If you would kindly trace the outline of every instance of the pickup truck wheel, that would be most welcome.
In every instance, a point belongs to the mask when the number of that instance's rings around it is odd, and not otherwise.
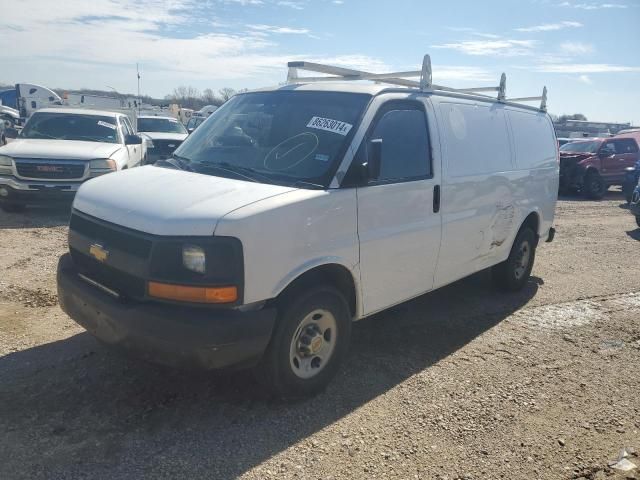
[[[598,200],[603,198],[608,188],[608,187],[601,176],[597,173],[593,172],[587,174],[584,180],[584,184],[583,188],[585,196],[590,199]]]
[[[492,277],[497,286],[503,290],[512,292],[521,290],[527,282],[534,264],[536,245],[536,241],[535,234],[531,228],[525,226],[517,235],[507,260],[493,267],[492,272]]]
[[[295,297],[289,296],[280,310],[278,321],[270,343],[261,364],[258,368],[258,379],[281,398],[288,399],[310,396],[324,390],[336,373],[348,349],[351,329],[351,317],[348,305],[342,294],[332,286],[320,286],[304,291]]]

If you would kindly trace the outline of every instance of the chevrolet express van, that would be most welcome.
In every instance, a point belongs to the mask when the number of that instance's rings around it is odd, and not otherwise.
[[[552,121],[543,110],[475,94],[420,86],[403,88],[333,81],[304,82],[301,78],[283,87],[238,94],[220,108],[164,162],[98,178],[83,185],[76,195],[69,227],[69,252],[60,259],[58,270],[58,297],[63,310],[103,342],[129,349],[148,359],[167,364],[216,368],[257,365],[261,378],[283,397],[312,394],[326,387],[348,350],[351,323],[490,267],[497,285],[510,292],[523,288],[529,278],[539,240],[551,241],[558,186],[558,152]]]

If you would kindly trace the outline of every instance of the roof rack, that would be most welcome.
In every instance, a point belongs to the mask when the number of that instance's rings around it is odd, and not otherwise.
[[[546,112],[547,90],[545,86],[541,96],[510,98],[506,98],[506,76],[503,72],[498,86],[466,88],[454,88],[433,84],[432,79],[431,57],[427,54],[423,57],[422,70],[385,73],[375,73],[304,61],[294,61],[288,63],[288,69],[287,84],[314,82],[341,81],[368,80],[376,82],[418,89],[425,91],[442,91],[460,93],[466,93],[487,98],[495,98],[479,92],[497,92],[497,101],[514,103],[519,102],[540,101],[540,110]],[[314,77],[298,77],[299,70],[309,71],[326,75]],[[419,80],[412,80],[419,76]]]

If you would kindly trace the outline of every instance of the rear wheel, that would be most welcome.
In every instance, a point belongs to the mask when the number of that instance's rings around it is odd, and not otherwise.
[[[598,200],[603,198],[608,188],[604,180],[598,173],[594,172],[589,172],[586,176],[584,180],[584,184],[583,189],[584,193],[587,198],[592,199]]]
[[[279,312],[278,320],[272,339],[261,364],[258,368],[259,379],[278,396],[282,398],[296,398],[315,394],[325,389],[336,373],[348,349],[351,329],[351,317],[348,305],[342,294],[332,286],[319,286],[287,298]]]
[[[523,227],[516,237],[507,260],[493,267],[492,272],[492,276],[494,281],[498,287],[506,291],[517,291],[522,289],[528,281],[534,263],[536,246],[536,239],[534,231],[529,227]]]

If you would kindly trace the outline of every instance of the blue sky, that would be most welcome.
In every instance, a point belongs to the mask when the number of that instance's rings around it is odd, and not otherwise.
[[[136,90],[135,63],[142,64],[142,93],[162,97],[178,85],[191,85],[198,88],[251,88],[275,84],[286,79],[286,61],[306,59],[375,71],[417,69],[425,52],[432,56],[435,82],[460,87],[497,84],[500,73],[507,72],[507,96],[537,96],[545,84],[549,89],[549,112],[560,114],[580,112],[595,120],[640,123],[640,0],[587,0],[453,1],[270,0],[67,0],[53,9],[50,0],[3,0],[0,18],[0,83],[30,82],[53,87],[115,89],[128,93]]]

